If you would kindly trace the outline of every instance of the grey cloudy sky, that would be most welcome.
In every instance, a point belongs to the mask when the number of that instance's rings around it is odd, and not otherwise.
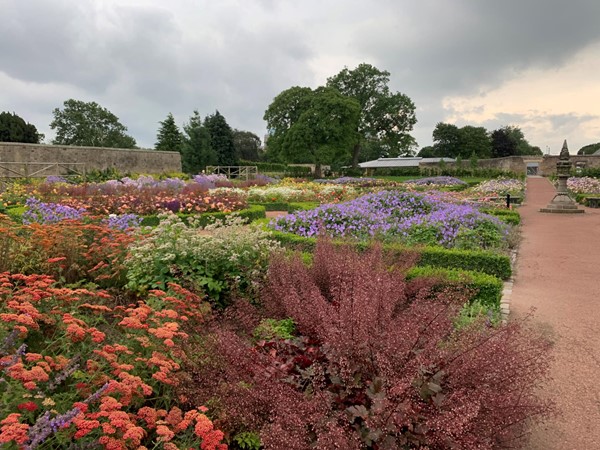
[[[203,117],[219,109],[232,127],[252,131],[262,137],[265,133],[264,110],[278,93],[292,86],[317,87],[346,66],[352,69],[364,61],[391,73],[390,87],[409,96],[416,103],[418,123],[413,133],[420,146],[430,145],[432,129],[439,121],[495,128],[506,125],[520,126],[530,143],[557,154],[565,137],[573,153],[584,145],[600,141],[600,1],[596,0],[419,0],[216,0],[0,0],[0,111],[13,111],[51,137],[52,110],[70,98],[97,102],[117,115],[141,147],[153,147],[160,120],[172,112],[180,126],[197,109]]]

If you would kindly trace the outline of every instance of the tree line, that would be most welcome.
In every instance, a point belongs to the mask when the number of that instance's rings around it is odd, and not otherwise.
[[[432,146],[423,147],[417,155],[423,157],[444,157],[465,159],[470,158],[476,158],[480,159],[504,157],[518,155],[543,155],[540,147],[530,145],[520,128],[515,126],[505,126],[489,132],[486,128],[467,125],[460,128],[453,124],[439,122],[434,129],[432,134],[433,142]]]
[[[159,124],[155,149],[181,152],[183,171],[197,174],[208,165],[236,165],[242,160],[282,163],[313,163],[319,173],[321,165],[356,166],[361,162],[382,157],[413,156],[417,149],[417,143],[410,133],[417,121],[414,102],[406,95],[389,88],[390,73],[363,62],[353,69],[345,68],[327,79],[325,85],[314,88],[294,86],[279,93],[267,107],[263,116],[268,132],[264,148],[259,137],[254,133],[231,128],[219,110],[202,118],[197,109],[179,129],[171,112]],[[479,158],[492,158],[516,155],[542,155],[541,148],[529,144],[519,126],[505,126],[492,131],[471,125],[459,127],[454,124],[439,122],[432,133],[433,145],[421,148],[417,155],[424,157]],[[70,99],[65,101],[62,108],[55,108],[50,126],[56,135],[51,144],[124,148],[137,148],[136,140],[127,133],[127,129],[114,114],[96,103]],[[0,113],[0,141],[11,142],[40,143],[44,138],[35,127],[13,113]],[[600,143],[583,147],[578,154],[588,154],[600,148]]]

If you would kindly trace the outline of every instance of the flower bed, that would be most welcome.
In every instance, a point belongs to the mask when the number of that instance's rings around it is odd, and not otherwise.
[[[576,194],[600,194],[600,180],[595,178],[587,177],[571,177],[567,179],[567,188],[572,192]]]
[[[149,294],[147,300],[126,306],[117,306],[117,302],[105,292],[86,289],[55,288],[53,279],[47,276],[0,273],[0,358],[3,398],[0,443],[18,445],[22,448],[33,449],[44,444],[45,448],[66,448],[73,442],[79,445],[101,444],[104,448],[125,449],[162,444],[164,449],[203,445],[202,449],[224,449],[222,432],[217,430],[205,414],[206,408],[180,409],[174,394],[179,380],[176,376],[187,357],[182,345],[189,335],[183,330],[191,323],[199,324],[208,312],[198,297],[174,285],[167,292],[155,291]]]
[[[270,223],[270,227],[275,230],[294,233],[306,237],[315,236],[322,232],[334,237],[350,237],[360,239],[367,239],[377,236],[410,244],[437,244],[445,247],[470,248],[497,248],[503,245],[503,241],[508,231],[507,226],[492,216],[482,213],[474,206],[443,201],[433,196],[402,192],[384,191],[378,193],[368,194],[355,200],[335,205],[324,205],[312,210],[299,212],[276,220]]]

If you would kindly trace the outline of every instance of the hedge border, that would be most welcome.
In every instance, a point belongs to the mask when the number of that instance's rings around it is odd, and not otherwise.
[[[384,250],[398,256],[408,252],[417,252],[420,256],[418,266],[428,266],[441,268],[467,270],[492,275],[500,279],[508,279],[513,274],[509,256],[480,250],[466,250],[448,249],[441,247],[426,246],[420,247],[409,247],[398,244],[383,244]],[[284,246],[291,247],[303,251],[313,251],[316,245],[317,239],[303,237],[294,234],[271,230],[271,239],[278,241]],[[368,248],[370,244],[365,242],[349,244],[360,250]]]
[[[406,276],[408,280],[416,278],[435,278],[452,283],[458,283],[476,291],[476,294],[471,298],[471,303],[478,302],[486,306],[499,310],[502,297],[503,283],[498,277],[480,272],[466,270],[452,269],[428,266],[411,267]]]

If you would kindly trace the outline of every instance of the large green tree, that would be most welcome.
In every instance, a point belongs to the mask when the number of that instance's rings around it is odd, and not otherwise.
[[[433,145],[437,156],[444,157],[454,158],[460,154],[460,142],[461,138],[460,134],[460,130],[456,125],[447,123],[439,122],[434,129],[432,135],[434,144]]]
[[[207,116],[204,121],[204,125],[208,130],[210,137],[210,144],[213,150],[216,152],[218,164],[225,166],[236,166],[238,163],[238,158],[236,154],[233,138],[233,131],[222,114],[216,111],[215,114]]]
[[[284,91],[277,95],[267,109],[263,118],[267,123],[268,137],[265,143],[266,147],[266,156],[269,161],[280,162],[285,162],[281,154],[283,147],[283,141],[287,133],[290,129],[298,120],[301,114],[309,107],[312,94],[312,90],[307,87],[302,87],[294,86]]]
[[[593,154],[597,151],[600,150],[600,141],[599,143],[585,145],[585,146],[581,147],[577,153],[579,155],[586,155]]]
[[[468,159],[474,155],[480,159],[490,158],[492,150],[492,140],[487,130],[483,127],[477,127],[468,125],[459,129],[459,151],[457,155],[464,159]]]
[[[345,68],[336,75],[327,79],[327,86],[337,89],[341,94],[356,99],[360,106],[360,118],[356,131],[356,141],[353,146],[351,165],[356,168],[362,158],[361,152],[366,141],[378,140],[385,156],[412,155],[416,144],[414,138],[409,134],[416,123],[415,106],[411,99],[407,96],[398,92],[391,92],[388,86],[390,73],[378,69],[370,64],[362,63],[352,70]]]
[[[260,159],[261,145],[261,139],[255,134],[248,131],[243,131],[235,129],[233,135],[235,150],[238,157],[243,160],[253,161],[257,161]]]
[[[360,105],[355,99],[342,95],[334,88],[320,87],[313,91],[308,88],[303,88],[301,97],[288,94],[298,94],[298,88],[293,88],[291,93],[285,91],[277,97],[269,107],[265,115],[270,130],[274,130],[274,134],[277,138],[278,153],[281,160],[291,163],[308,163],[315,164],[315,173],[317,177],[321,176],[321,165],[326,164],[331,164],[336,161],[348,159],[351,154],[353,146],[357,139],[357,129],[360,118]],[[293,119],[288,120],[292,115],[279,114],[283,110],[293,111]],[[291,99],[293,103],[286,108],[285,102]],[[282,121],[278,121],[282,117],[286,118]]]
[[[0,142],[39,143],[44,138],[43,134],[38,133],[37,128],[33,125],[27,122],[15,113],[3,112],[0,115]]]
[[[63,110],[56,108],[52,111],[54,118],[49,127],[56,131],[56,137],[52,142],[57,145],[71,145],[122,148],[136,148],[136,142],[134,138],[126,134],[127,128],[119,122],[118,117],[95,102],[86,102],[70,99],[65,101]]]
[[[492,158],[497,158],[511,156],[517,154],[517,142],[514,137],[511,133],[507,126],[493,131],[491,134],[492,144]]]
[[[188,122],[183,127],[185,135],[183,140],[182,151],[182,167],[184,172],[194,174],[200,173],[207,166],[212,165],[216,165],[218,162],[217,154],[211,146],[210,134],[207,128],[203,125],[201,117],[196,109]]]
[[[155,149],[161,151],[174,151],[181,152],[182,148],[183,138],[182,134],[175,122],[174,116],[170,112],[166,119],[160,122],[160,127],[157,134],[157,141],[155,144]]]

